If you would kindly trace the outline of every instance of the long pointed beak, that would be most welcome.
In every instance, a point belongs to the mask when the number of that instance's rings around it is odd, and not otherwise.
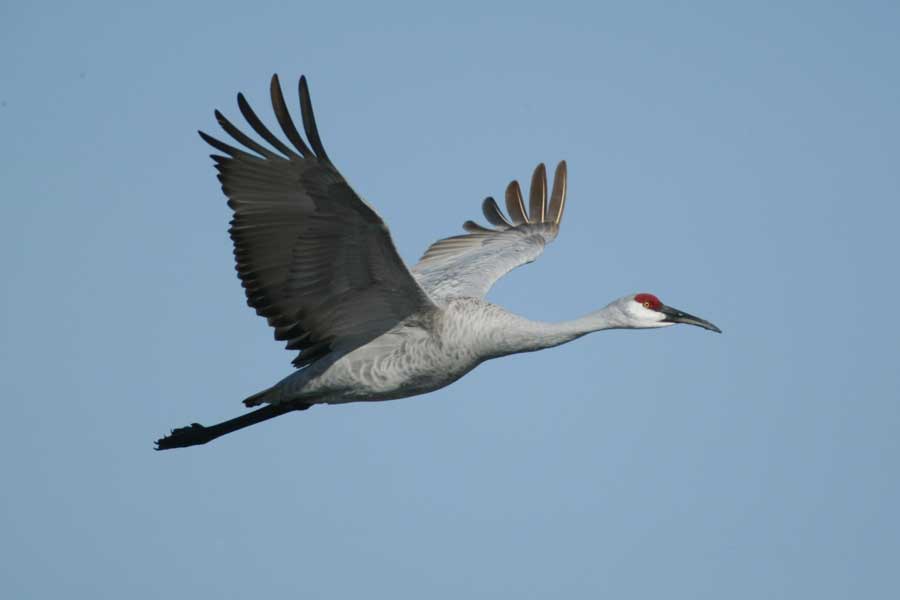
[[[720,329],[710,322],[700,318],[671,307],[663,305],[659,310],[667,317],[663,320],[666,322],[679,323],[693,325],[719,333],[723,333]]]

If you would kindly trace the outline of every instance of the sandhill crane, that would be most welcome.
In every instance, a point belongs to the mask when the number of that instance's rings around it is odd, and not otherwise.
[[[307,410],[312,405],[395,399],[426,393],[447,386],[487,359],[558,346],[592,332],[617,328],[657,328],[684,322],[720,333],[712,323],[667,306],[651,293],[631,294],[581,318],[557,323],[537,322],[520,317],[483,299],[495,281],[513,269],[536,259],[557,235],[565,207],[567,170],[565,161],[557,166],[549,199],[545,166],[541,163],[533,172],[527,211],[519,184],[513,180],[505,191],[506,216],[492,197],[486,198],[481,209],[492,228],[465,221],[466,234],[437,240],[410,270],[399,257],[387,227],[372,207],[356,194],[330,160],[319,136],[305,78],[299,80],[299,101],[306,140],[298,133],[285,102],[277,76],[271,78],[270,93],[276,119],[293,148],[277,137],[261,121],[241,94],[237,95],[238,108],[248,123],[275,151],[250,138],[216,110],[214,115],[225,132],[246,149],[239,149],[199,131],[202,138],[222,154],[212,155],[222,188],[234,213],[230,229],[238,273],[250,306],[274,328],[274,337],[300,353],[292,362],[296,370],[276,384],[244,400],[246,407],[266,405],[250,413],[212,426],[192,425],[174,430],[156,443],[159,450],[201,444],[236,430],[291,411]]]

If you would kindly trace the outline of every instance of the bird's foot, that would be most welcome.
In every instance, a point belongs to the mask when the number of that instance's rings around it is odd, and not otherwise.
[[[194,423],[189,426],[180,428],[173,429],[169,435],[156,441],[156,450],[162,450],[183,447],[187,447],[206,443],[215,437],[208,428],[198,423]]]

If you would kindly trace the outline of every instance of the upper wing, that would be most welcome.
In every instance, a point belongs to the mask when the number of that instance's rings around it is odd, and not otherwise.
[[[457,296],[483,297],[498,279],[516,267],[533,261],[543,252],[544,246],[556,238],[565,206],[567,171],[566,164],[563,160],[556,168],[552,193],[548,205],[546,169],[543,164],[538,165],[533,174],[529,199],[529,210],[527,214],[518,181],[512,181],[506,189],[506,204],[509,218],[505,217],[492,196],[485,199],[482,208],[485,216],[495,229],[485,228],[469,220],[462,226],[470,233],[440,240],[431,245],[412,271],[424,289],[434,298]]]
[[[237,271],[251,306],[275,328],[275,339],[287,341],[287,348],[302,351],[294,361],[296,367],[307,365],[336,348],[351,349],[379,336],[408,316],[435,307],[398,256],[387,227],[378,214],[355,193],[330,161],[318,135],[305,78],[300,78],[299,91],[302,119],[309,147],[300,136],[287,109],[277,76],[272,77],[270,89],[275,115],[292,148],[268,131],[241,94],[237,94],[240,111],[253,129],[274,148],[276,152],[249,138],[216,110],[215,116],[225,132],[253,153],[230,146],[200,131],[202,138],[227,156],[213,155],[223,189],[235,214],[229,231],[234,244]]]

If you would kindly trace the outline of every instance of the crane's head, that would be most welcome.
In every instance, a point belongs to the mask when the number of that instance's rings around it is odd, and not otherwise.
[[[717,332],[722,333],[718,327],[707,321],[663,304],[655,295],[647,293],[638,293],[623,298],[616,302],[618,306],[624,326],[630,328],[652,328],[669,326],[680,323],[693,325]]]

